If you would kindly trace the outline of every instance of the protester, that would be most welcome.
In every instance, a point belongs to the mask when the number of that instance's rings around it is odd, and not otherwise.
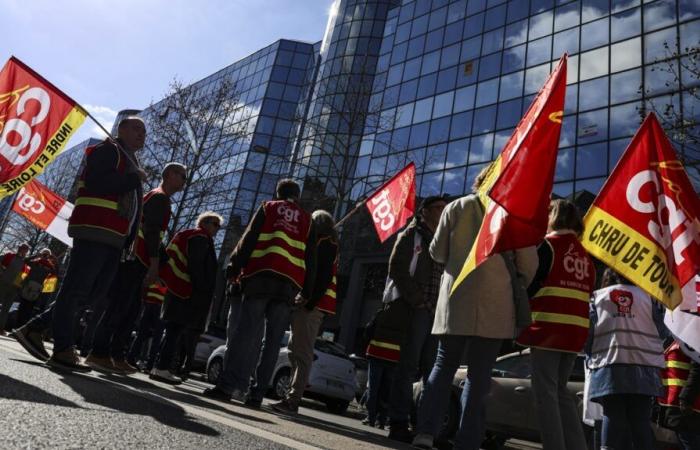
[[[405,340],[407,331],[406,323],[410,320],[410,309],[402,306],[400,301],[382,305],[367,325],[365,332],[366,338],[366,355],[368,362],[368,388],[366,406],[368,415],[362,422],[372,427],[376,426],[383,429],[387,419],[390,399],[391,389],[395,368],[400,359],[401,345]]]
[[[196,228],[178,232],[167,247],[168,262],[161,271],[161,278],[168,289],[162,306],[162,318],[165,322],[165,336],[161,344],[159,356],[149,378],[175,385],[183,381],[170,372],[174,357],[178,349],[178,341],[186,331],[205,329],[215,287],[217,266],[215,247],[213,238],[222,226],[223,218],[219,214],[208,211],[199,215]]]
[[[412,438],[409,429],[410,413],[413,400],[413,383],[420,367],[421,380],[426,381],[435,359],[437,348],[437,340],[431,333],[440,284],[440,279],[445,266],[433,260],[427,250],[446,204],[446,198],[442,196],[430,196],[423,200],[414,219],[398,236],[389,259],[389,277],[395,286],[397,298],[391,301],[404,302],[410,309],[409,320],[403,324],[408,327],[401,346],[400,359],[395,370],[391,389],[389,410],[390,426],[389,438],[409,443]]]
[[[309,299],[304,305],[298,305],[291,314],[291,334],[288,346],[290,363],[292,367],[291,380],[291,388],[285,399],[272,405],[273,410],[283,413],[297,413],[305,389],[307,385],[314,357],[314,344],[324,318],[326,314],[335,314],[337,283],[336,275],[337,269],[338,245],[338,238],[333,218],[327,211],[317,210],[312,215],[311,219],[317,235],[317,247],[316,272],[314,286]]]
[[[204,396],[226,401],[233,399],[255,407],[259,406],[268,387],[276,362],[284,333],[289,324],[292,305],[306,303],[313,291],[316,268],[316,233],[309,214],[298,205],[300,189],[298,184],[288,178],[278,181],[275,200],[265,202],[259,207],[233,252],[227,275],[230,281],[234,281],[240,276],[242,298],[239,307],[230,309],[228,322],[227,341],[223,370],[216,387],[204,390]],[[240,314],[240,319],[232,314],[236,311]],[[264,329],[264,344],[260,348]],[[250,397],[245,398],[250,386]]]
[[[684,450],[695,450],[700,449],[700,363],[689,358],[684,352],[677,340],[664,351],[665,367],[661,374],[665,393],[657,400],[661,406],[660,419],[660,424],[665,427],[676,431],[679,442]]]
[[[591,327],[586,345],[587,364],[591,371],[589,388],[591,401],[599,403],[603,406],[602,447],[613,450],[625,448],[628,442],[633,442],[635,449],[649,450],[654,447],[654,439],[650,421],[654,396],[662,395],[662,390],[659,369],[664,367],[663,340],[669,334],[663,323],[663,309],[645,292],[609,268],[603,274],[602,288],[594,292],[590,312]]]
[[[25,258],[29,250],[29,244],[23,243],[18,246],[16,253],[9,252],[4,254],[0,260],[0,334],[4,334],[9,311],[18,293],[21,279],[21,275],[25,272]]]
[[[86,162],[78,183],[78,194],[73,212],[69,222],[68,233],[73,239],[73,247],[63,283],[53,305],[12,334],[30,354],[54,367],[68,370],[89,371],[90,367],[83,363],[74,348],[74,322],[77,308],[90,302],[100,302],[107,292],[117,272],[122,251],[130,246],[135,236],[142,207],[142,183],[148,176],[139,166],[135,154],[144,144],[146,132],[143,120],[136,116],[126,116],[118,125],[118,137],[115,143],[109,138],[97,145],[86,150]],[[43,333],[52,325],[54,344],[53,354],[50,358],[43,344]]]
[[[15,325],[18,328],[24,325],[33,315],[34,308],[43,292],[45,282],[47,278],[56,276],[57,272],[56,261],[50,249],[44,247],[36,257],[29,258],[27,264],[29,271],[26,277],[22,282],[19,295],[19,306],[17,312],[17,320]]]
[[[126,359],[132,366],[141,367],[149,374],[152,369],[160,347],[165,325],[160,316],[162,305],[168,288],[159,281],[149,286],[143,296],[141,313],[135,339],[133,341]],[[144,345],[151,339],[149,350],[144,363],[139,365],[140,358],[142,354]]]
[[[522,331],[517,340],[518,344],[531,347],[532,373],[532,383],[539,423],[547,425],[539,428],[544,450],[586,450],[586,444],[575,398],[568,390],[567,385],[578,353],[582,351],[588,335],[589,321],[589,299],[595,285],[595,266],[578,239],[583,230],[583,224],[575,204],[565,200],[553,200],[550,206],[548,233],[544,242],[538,249],[539,268],[532,283],[528,289],[532,314],[532,324]]]
[[[480,228],[484,215],[481,204],[476,195],[468,195],[450,203],[443,212],[430,247],[430,255],[435,261],[446,264],[441,283],[439,296],[432,333],[438,335],[439,343],[435,364],[424,388],[418,408],[417,435],[412,443],[418,448],[432,448],[434,436],[438,434],[447,405],[449,391],[456,371],[466,350],[466,363],[469,369],[461,395],[461,418],[453,448],[470,450],[479,448],[484,434],[485,398],[490,389],[492,368],[503,341],[514,337],[516,328],[522,319],[515,312],[522,309],[514,302],[524,300],[514,294],[512,273],[519,273],[517,280],[528,286],[537,268],[537,255],[534,247],[492,256],[480,265],[451,293],[453,284],[461,270]],[[476,179],[474,189],[478,189],[486,174],[484,170]]]
[[[95,370],[105,373],[131,374],[138,370],[125,360],[132,331],[139,312],[140,302],[144,289],[158,280],[158,270],[160,265],[164,237],[170,220],[171,210],[171,196],[183,189],[187,176],[186,167],[179,163],[169,163],[163,168],[160,185],[143,196],[143,213],[134,246],[133,255],[129,254],[120,264],[117,274],[107,295],[107,306],[96,328],[91,351],[85,360],[86,364]]]

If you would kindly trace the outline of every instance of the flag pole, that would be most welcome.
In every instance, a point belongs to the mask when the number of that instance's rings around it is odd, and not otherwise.
[[[337,228],[355,213],[364,206],[365,202],[363,199],[362,201],[358,202],[355,207],[338,221],[334,227],[335,228]]]

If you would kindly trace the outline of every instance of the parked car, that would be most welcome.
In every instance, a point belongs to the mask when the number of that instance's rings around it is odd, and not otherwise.
[[[341,415],[348,407],[355,395],[356,390],[355,369],[353,363],[347,355],[342,347],[335,343],[317,338],[314,345],[314,359],[307,387],[303,396],[322,401],[330,412]],[[291,366],[288,355],[290,351],[287,347],[290,333],[286,332],[282,342],[282,346],[270,381],[271,387],[267,394],[269,398],[278,399],[283,398],[291,387]],[[206,373],[208,382],[215,384],[223,369],[223,359],[226,348],[223,344],[211,354],[207,363]]]
[[[214,328],[211,325],[206,332],[200,336],[196,348],[193,363],[193,369],[198,371],[205,369],[210,356],[218,348],[226,343],[226,329]]]
[[[514,438],[532,441],[540,441],[540,427],[535,409],[535,402],[531,386],[532,367],[529,348],[525,350],[505,355],[498,358],[493,368],[491,390],[486,400],[486,420],[487,440],[484,444],[485,448],[499,448],[509,439]],[[468,368],[461,365],[454,377],[449,405],[438,440],[448,440],[453,437],[458,427],[460,410],[459,398],[466,379]],[[584,371],[584,357],[580,354],[575,363],[567,388],[575,396],[579,410],[582,414],[583,403]],[[666,449],[677,442],[673,432],[652,424],[658,447]],[[414,400],[418,400],[422,387],[420,381],[414,385]],[[592,437],[592,430],[585,426],[587,436]]]

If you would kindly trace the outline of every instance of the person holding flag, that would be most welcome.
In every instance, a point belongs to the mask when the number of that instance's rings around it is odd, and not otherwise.
[[[32,355],[58,369],[89,372],[91,368],[83,363],[74,347],[75,314],[78,307],[89,302],[96,302],[105,296],[116,274],[123,250],[130,246],[136,235],[142,208],[142,183],[148,176],[139,166],[134,154],[144,146],[146,131],[143,120],[136,116],[127,116],[118,123],[118,138],[114,142],[110,137],[97,145],[86,150],[86,162],[78,183],[79,187],[74,209],[70,219],[68,233],[75,241],[63,283],[52,306],[12,333],[20,344]],[[43,344],[43,334],[50,325],[53,329],[54,349],[50,358]]]
[[[391,301],[403,304],[409,311],[409,321],[401,324],[405,329],[404,340],[401,344],[399,361],[395,369],[390,395],[389,412],[390,427],[389,438],[404,442],[410,442],[412,438],[408,428],[413,397],[413,384],[416,374],[420,371],[421,379],[426,380],[435,358],[437,347],[437,341],[430,333],[434,317],[441,277],[444,266],[433,259],[427,250],[446,204],[446,196],[429,196],[420,203],[418,213],[404,230],[399,233],[389,259],[388,276],[395,287],[396,295]]]
[[[241,282],[242,298],[240,306],[229,311],[226,348],[223,370],[216,387],[205,389],[203,395],[216,400],[245,402],[248,406],[259,407],[268,388],[284,334],[289,324],[292,306],[306,303],[312,295],[316,273],[316,231],[310,215],[299,206],[300,186],[291,179],[282,179],[276,185],[276,199],[265,202],[259,207],[232,253],[227,275],[231,282]]]

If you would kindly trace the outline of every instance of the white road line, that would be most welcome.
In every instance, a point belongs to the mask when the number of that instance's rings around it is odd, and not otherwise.
[[[111,385],[117,389],[136,395],[149,400],[175,404],[191,415],[215,422],[243,432],[257,436],[267,440],[299,450],[323,450],[321,447],[317,447],[240,422],[219,414],[210,412],[205,409],[192,406],[186,403],[174,400],[160,394],[146,390],[142,390],[125,385],[89,374],[71,373],[74,375],[88,378]],[[6,345],[2,345],[3,349],[7,351],[23,357],[34,358],[26,353]]]

